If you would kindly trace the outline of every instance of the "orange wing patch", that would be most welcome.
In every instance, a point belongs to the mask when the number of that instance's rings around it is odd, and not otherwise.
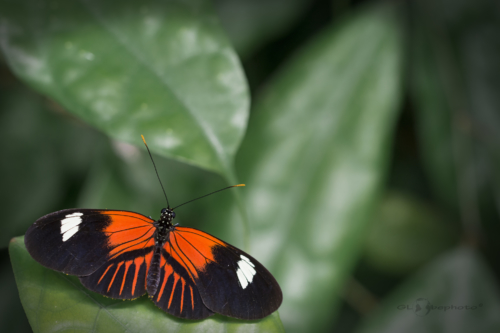
[[[227,245],[224,242],[209,234],[199,230],[192,228],[186,227],[182,227],[178,226],[177,228],[176,226],[174,233],[190,234],[199,239],[200,243],[204,244],[207,246],[221,245],[223,246]]]
[[[102,231],[106,235],[107,241],[107,248],[109,252],[107,263],[102,266],[90,275],[79,278],[87,288],[112,298],[130,299],[139,297],[146,292],[147,273],[151,262],[154,246],[154,237],[155,228],[152,220],[140,214],[124,211],[111,211],[107,210],[99,213],[100,214],[106,216],[106,224]]]
[[[214,261],[212,249],[215,246],[226,246],[226,244],[218,239],[208,234],[193,228],[180,227],[176,227],[176,229],[170,233],[169,241],[164,246],[165,250],[169,253],[171,257],[184,267],[190,275],[193,280],[198,277],[198,272],[204,271],[207,264]]]
[[[124,211],[106,211],[101,214],[109,216],[111,221],[104,231],[108,238],[108,243],[111,249],[110,254],[110,260],[125,252],[141,249],[150,246],[154,246],[153,234],[154,236],[155,229],[153,225],[153,221],[140,214]]]

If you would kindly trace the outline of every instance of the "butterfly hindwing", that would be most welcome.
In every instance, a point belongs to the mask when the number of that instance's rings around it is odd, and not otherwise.
[[[250,255],[230,245],[225,246],[215,246],[213,249],[215,261],[207,265],[206,269],[200,276],[202,295],[205,304],[212,310],[227,316],[243,319],[262,319],[278,309],[282,302],[282,292],[277,282],[267,269]],[[215,275],[220,278],[213,281],[209,275]],[[219,293],[213,292],[222,288],[223,292]]]
[[[37,261],[48,268],[68,274],[80,276],[86,276],[93,273],[103,266],[106,262],[126,253],[143,248],[154,234],[153,220],[140,214],[126,211],[82,209],[67,209],[49,214],[37,220],[27,231],[25,237],[25,244],[30,255]]]
[[[157,291],[154,296],[150,296],[157,306],[164,311],[180,318],[193,319],[202,319],[215,314],[207,308],[202,301],[199,291],[192,277],[187,270],[163,249],[160,264],[160,278]]]
[[[183,227],[177,227],[170,233],[168,242],[164,246],[167,253],[186,270],[195,283],[205,306],[212,311],[224,315],[241,319],[260,319],[274,312],[280,305],[282,301],[282,292],[277,282],[267,269],[251,256],[244,252],[202,231],[196,229]]]
[[[146,280],[153,252],[154,240],[151,238],[143,249],[134,250],[120,255],[113,259],[109,260],[96,271],[89,276],[80,277],[80,280],[85,287],[93,291],[112,298],[119,299],[134,299],[143,295],[146,293]]]

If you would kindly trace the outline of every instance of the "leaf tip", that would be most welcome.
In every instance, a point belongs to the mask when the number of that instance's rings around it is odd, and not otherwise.
[[[9,241],[9,245],[12,244],[17,243],[18,239],[18,237],[14,237],[10,239],[12,240]]]

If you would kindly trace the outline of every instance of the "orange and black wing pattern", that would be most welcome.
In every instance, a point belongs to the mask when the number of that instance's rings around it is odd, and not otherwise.
[[[263,318],[277,310],[282,301],[282,292],[277,282],[267,269],[255,259],[246,253],[204,232],[193,228],[181,227],[177,227],[169,233],[168,241],[164,245],[164,274],[168,279],[161,281],[160,285],[166,287],[158,290],[153,299],[159,307],[170,313],[180,316],[172,312],[185,311],[187,305],[197,306],[198,295],[209,312],[214,312],[241,319],[258,319]]]
[[[282,292],[274,277],[255,258],[209,234],[193,228],[173,226],[166,219],[166,225],[162,225],[162,220],[155,222],[150,218],[134,212],[114,210],[69,209],[46,215],[35,222],[26,233],[25,244],[32,257],[44,266],[64,273],[79,276],[84,287],[109,297],[119,299],[134,299],[148,292],[150,297],[159,308],[177,317],[191,319],[202,319],[217,313],[236,318],[249,320],[263,318],[277,310],[282,301]],[[165,209],[167,214],[173,218],[173,211]]]
[[[168,313],[181,318],[192,319],[202,319],[215,314],[204,305],[197,286],[189,271],[163,248],[160,263],[160,277],[158,287],[155,294],[150,296],[154,303],[161,309]]]
[[[145,293],[145,286],[147,273],[154,247],[154,236],[155,228],[151,219],[138,213],[116,210],[68,209],[49,214],[39,219],[30,227],[25,236],[25,244],[32,257],[46,267],[68,274],[80,276],[80,280],[87,288],[113,298],[129,299],[138,297]]]

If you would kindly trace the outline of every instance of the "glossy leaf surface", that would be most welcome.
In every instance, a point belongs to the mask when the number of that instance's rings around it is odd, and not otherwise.
[[[246,127],[249,102],[246,83],[238,60],[218,24],[207,2],[203,0],[153,1],[40,1],[3,1],[0,5],[0,18],[2,22],[2,50],[9,64],[18,76],[39,91],[53,98],[68,110],[115,139],[138,145],[142,144],[139,134],[145,134],[154,152],[222,173],[230,169],[232,160]]]

